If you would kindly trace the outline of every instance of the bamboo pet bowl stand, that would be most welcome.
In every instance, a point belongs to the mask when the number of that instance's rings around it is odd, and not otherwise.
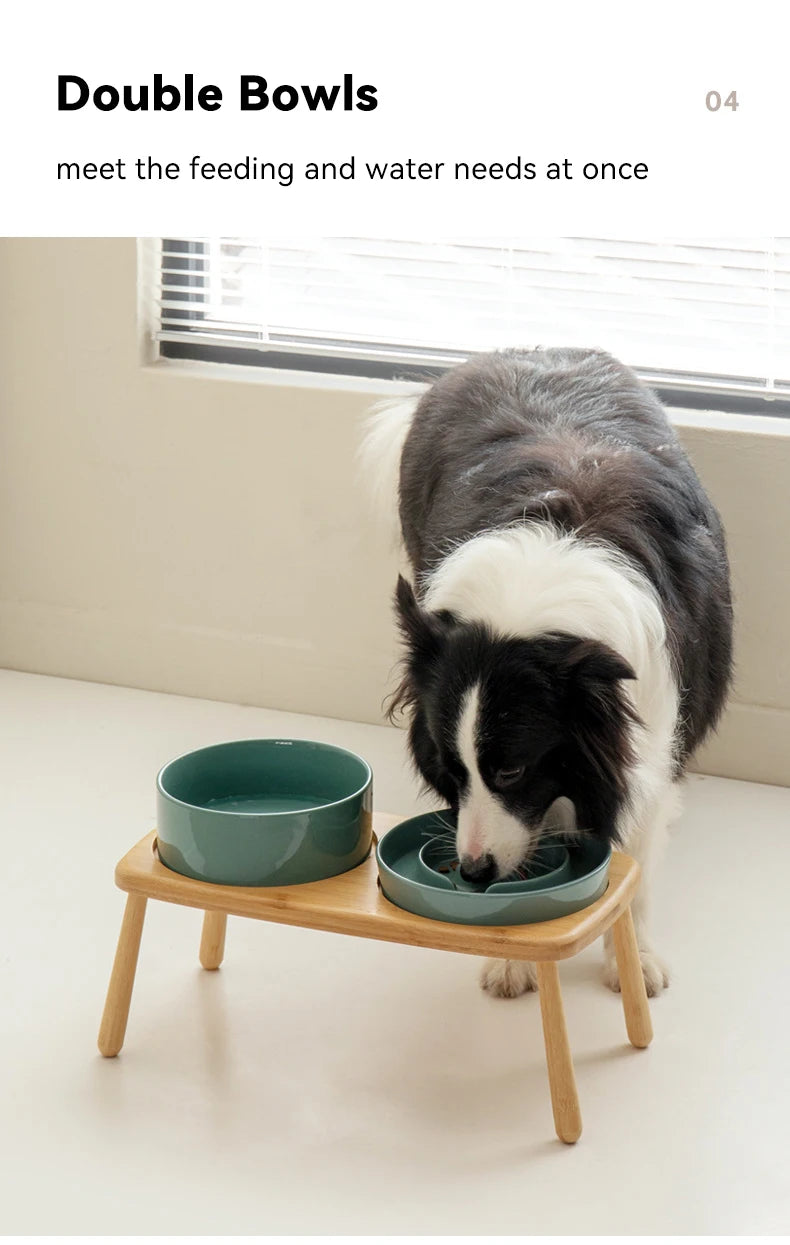
[[[652,1027],[631,914],[631,903],[639,881],[640,867],[629,856],[616,852],[612,855],[608,888],[600,899],[577,913],[542,923],[496,927],[444,923],[415,915],[392,905],[381,892],[374,855],[352,870],[332,878],[295,886],[254,888],[211,884],[190,879],[163,866],[157,857],[155,832],[149,833],[116,866],[115,883],[128,895],[97,1044],[103,1057],[116,1057],[123,1044],[148,898],[204,910],[200,962],[206,970],[217,970],[223,960],[227,914],[400,943],[489,957],[536,961],[548,1074],[556,1133],[563,1142],[574,1143],[582,1132],[582,1122],[560,988],[557,963],[578,953],[612,926],[628,1037],[636,1048],[650,1045]],[[380,835],[401,819],[377,814],[373,823]]]

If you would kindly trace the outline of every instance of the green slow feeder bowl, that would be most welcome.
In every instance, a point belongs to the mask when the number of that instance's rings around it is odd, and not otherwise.
[[[170,869],[198,880],[226,885],[279,886],[315,881],[342,873],[366,859],[372,843],[372,773],[366,761],[349,751],[320,742],[285,739],[251,739],[213,745],[184,755],[164,765],[157,777],[157,843],[160,860]]]
[[[569,852],[563,845],[549,842],[541,844],[529,866],[529,872],[525,877],[515,873],[497,882],[484,884],[468,881],[462,877],[455,852],[448,844],[446,838],[437,836],[428,840],[419,851],[416,880],[445,889],[450,888],[477,893],[523,893],[569,880],[572,874]]]
[[[395,826],[378,843],[376,852],[381,888],[386,897],[397,906],[425,917],[453,923],[491,925],[528,924],[549,920],[580,910],[597,900],[607,888],[611,847],[590,839],[568,846],[552,842],[541,848],[541,861],[526,879],[511,876],[481,889],[464,882],[452,867],[453,858],[444,835],[455,826],[455,816],[449,809],[411,818]],[[449,862],[449,873],[439,871]]]

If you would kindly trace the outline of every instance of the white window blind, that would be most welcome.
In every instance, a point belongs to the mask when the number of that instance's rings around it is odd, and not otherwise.
[[[563,345],[604,348],[663,385],[715,392],[790,398],[790,238],[672,239],[659,241],[606,238],[421,240],[367,237],[284,241],[276,245],[259,238],[162,239],[158,332],[164,353],[237,359],[249,362],[253,353],[314,357],[334,362],[333,370],[353,370],[353,360],[381,362],[395,375],[399,365],[446,365],[477,352],[495,348]]]

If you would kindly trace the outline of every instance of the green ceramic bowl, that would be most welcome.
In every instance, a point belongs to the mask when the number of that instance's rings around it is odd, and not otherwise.
[[[168,868],[198,880],[222,884],[256,886],[280,886],[314,881],[339,874],[359,864],[368,854],[372,841],[372,773],[366,761],[349,751],[325,743],[288,739],[250,739],[213,745],[181,756],[163,767],[157,777],[157,842],[160,859]]]
[[[463,924],[499,925],[528,924],[556,918],[582,909],[601,897],[607,886],[611,848],[591,839],[566,847],[552,848],[545,871],[523,880],[502,879],[483,890],[456,885],[450,876],[437,872],[431,861],[432,849],[426,846],[455,825],[454,815],[449,809],[409,819],[395,826],[378,843],[376,853],[381,889],[391,902],[404,909],[435,920]]]

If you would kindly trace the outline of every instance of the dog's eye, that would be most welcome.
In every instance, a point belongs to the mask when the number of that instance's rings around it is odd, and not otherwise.
[[[498,770],[494,776],[494,783],[497,788],[505,788],[514,785],[523,777],[525,766]]]

